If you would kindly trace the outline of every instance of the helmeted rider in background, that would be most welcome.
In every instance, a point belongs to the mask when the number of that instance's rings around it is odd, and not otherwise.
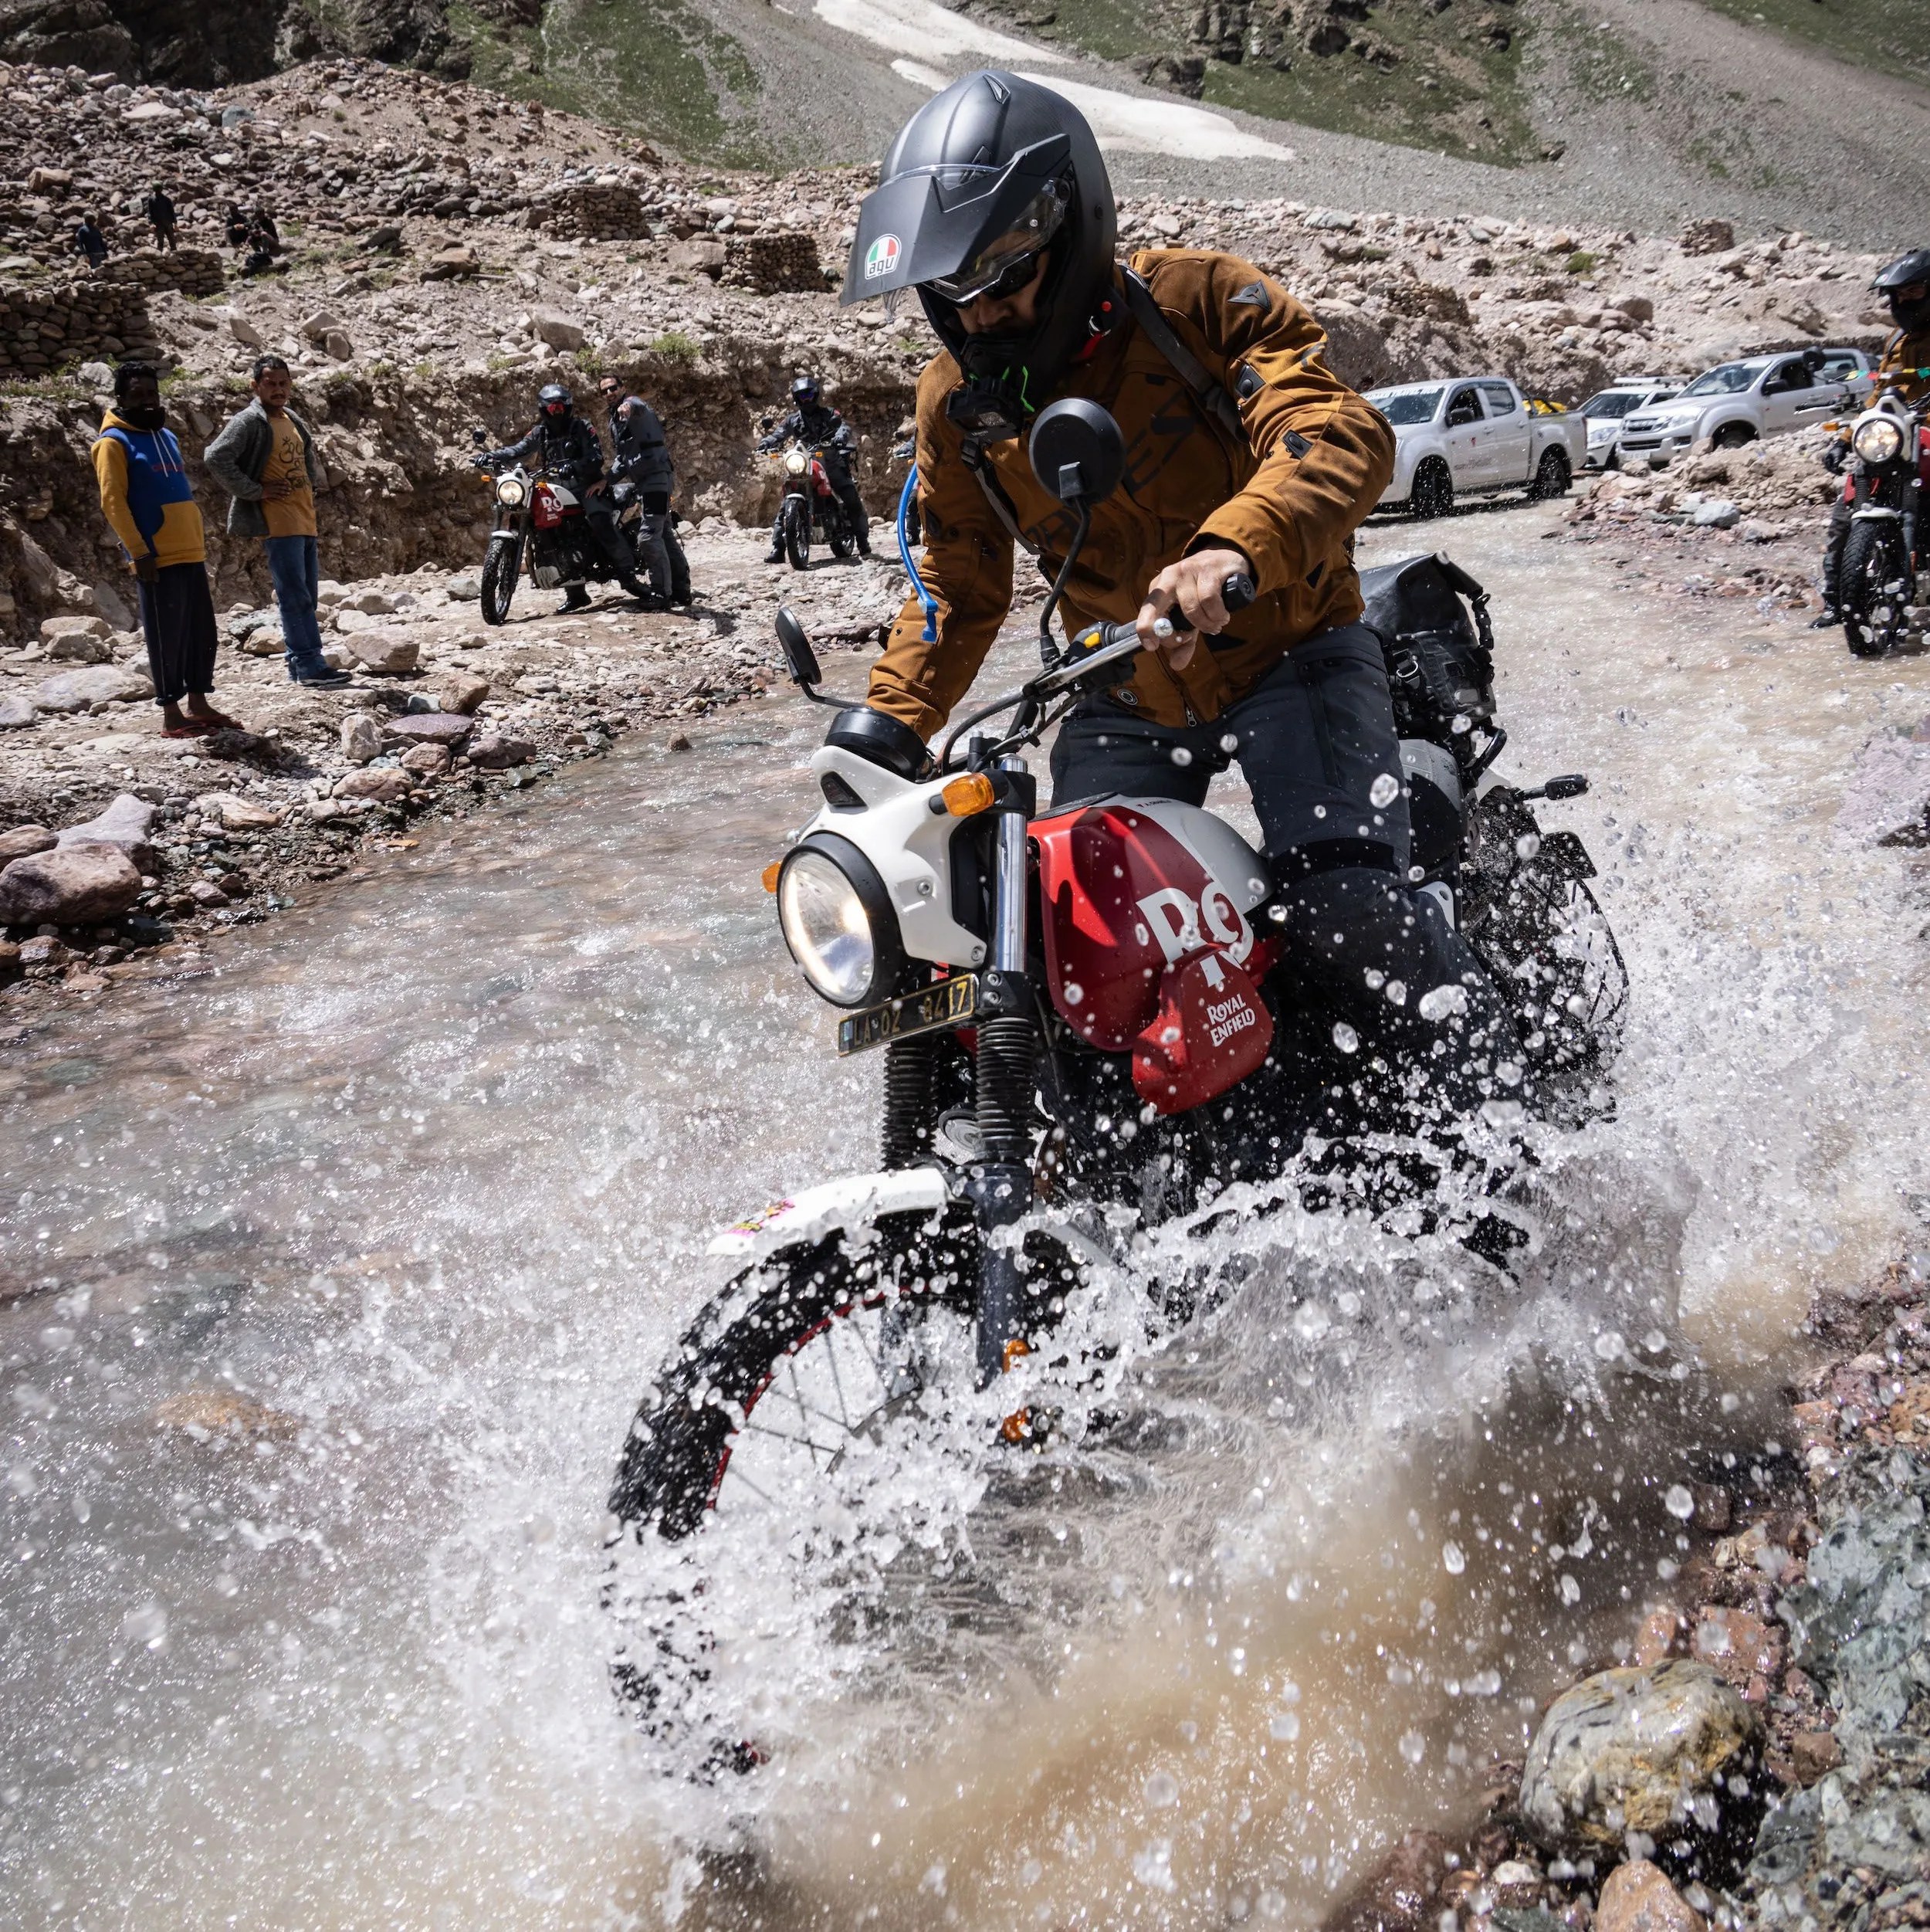
[[[647,588],[635,575],[637,560],[617,522],[616,511],[604,486],[604,461],[600,437],[591,423],[576,415],[570,391],[562,385],[546,385],[539,393],[540,415],[536,425],[518,442],[481,456],[478,461],[493,469],[532,459],[577,493],[593,534],[624,591],[634,598],[648,596]],[[591,600],[582,585],[570,586],[560,610],[572,611],[586,608]]]
[[[1907,405],[1915,406],[1930,396],[1930,248],[1919,248],[1897,259],[1879,273],[1871,286],[1884,297],[1895,330],[1888,342],[1874,378],[1872,400],[1893,389]],[[1854,507],[1839,497],[1831,512],[1820,578],[1823,609],[1810,628],[1829,629],[1842,622],[1838,608],[1841,561],[1850,528]],[[1826,447],[1822,460],[1833,474],[1841,474],[1850,453],[1847,426],[1844,435]]]
[[[772,452],[794,437],[809,449],[822,451],[827,478],[855,530],[858,554],[869,557],[868,519],[850,467],[857,448],[856,437],[840,413],[823,402],[816,377],[801,373],[791,388],[791,412],[757,442],[759,451]],[[773,527],[771,547],[764,561],[775,564],[784,559],[781,507]]]
[[[613,489],[632,490],[641,501],[641,514],[635,544],[638,561],[647,570],[652,592],[667,603],[672,595],[672,573],[665,539],[675,470],[661,422],[651,406],[639,396],[625,394],[616,377],[607,374],[600,379],[599,391],[607,407],[611,453],[609,473]]]
[[[1074,520],[1031,475],[1025,436],[1038,411],[1062,396],[1089,397],[1118,419],[1129,452],[1122,487],[1100,506],[1065,598],[1068,626],[1136,619],[1147,648],[1111,690],[1082,700],[1063,723],[1051,761],[1054,805],[1115,794],[1203,802],[1210,778],[1237,758],[1251,790],[1285,921],[1287,966],[1357,1029],[1363,1061],[1419,1069],[1427,1112],[1522,1096],[1520,1043],[1502,999],[1434,897],[1411,888],[1408,802],[1381,643],[1366,626],[1350,541],[1391,478],[1395,441],[1385,419],[1325,366],[1321,327],[1276,282],[1230,253],[1154,249],[1116,262],[1114,196],[1089,126],[1064,97],[1010,73],[978,71],[940,92],[899,133],[861,211],[842,299],[846,304],[913,287],[943,346],[917,389],[917,461],[926,585],[937,605],[933,642],[918,599],[908,599],[871,674],[868,698],[879,759],[909,774],[926,758],[924,743],[964,697],[1011,606],[1015,544],[1031,548],[1048,580],[1062,564]],[[1258,600],[1230,619],[1221,586],[1235,571],[1253,579]],[[1154,623],[1171,609],[1178,634],[1158,639]]]

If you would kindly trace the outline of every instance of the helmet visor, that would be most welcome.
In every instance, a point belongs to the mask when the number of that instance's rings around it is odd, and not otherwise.
[[[1015,223],[980,248],[953,273],[929,279],[922,286],[953,306],[963,306],[982,297],[1011,295],[1031,281],[1043,255],[1064,222],[1068,198],[1068,185],[1062,179],[1051,184],[1031,200]]]

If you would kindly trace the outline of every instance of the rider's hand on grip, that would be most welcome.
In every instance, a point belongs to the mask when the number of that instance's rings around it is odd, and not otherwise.
[[[1158,573],[1149,586],[1136,625],[1143,646],[1161,651],[1173,669],[1183,669],[1190,660],[1200,636],[1222,632],[1234,613],[1253,602],[1254,589],[1249,561],[1241,552],[1225,547],[1199,550]]]

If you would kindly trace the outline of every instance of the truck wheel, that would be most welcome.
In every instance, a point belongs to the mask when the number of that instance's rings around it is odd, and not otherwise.
[[[1712,439],[1712,447],[1719,449],[1735,449],[1756,439],[1756,432],[1746,423],[1735,422],[1725,425],[1715,433]]]
[[[1417,520],[1435,518],[1451,514],[1454,504],[1454,488],[1451,473],[1444,460],[1437,456],[1425,459],[1417,469],[1410,490],[1409,502],[1410,512]]]
[[[1529,500],[1550,500],[1566,496],[1571,485],[1572,473],[1569,459],[1565,449],[1552,446],[1544,451],[1528,492]]]

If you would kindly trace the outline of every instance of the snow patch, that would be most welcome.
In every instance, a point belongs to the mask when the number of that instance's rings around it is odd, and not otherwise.
[[[1000,32],[926,0],[814,0],[814,12],[828,24],[902,55],[939,61],[983,56],[1008,65],[1020,60],[1057,62],[1064,57]],[[932,84],[918,76],[919,84]]]
[[[1021,76],[1059,93],[1083,112],[1102,147],[1205,160],[1238,158],[1270,158],[1290,162],[1296,158],[1292,149],[1244,131],[1224,116],[1169,99],[1146,99],[1035,73]]]

